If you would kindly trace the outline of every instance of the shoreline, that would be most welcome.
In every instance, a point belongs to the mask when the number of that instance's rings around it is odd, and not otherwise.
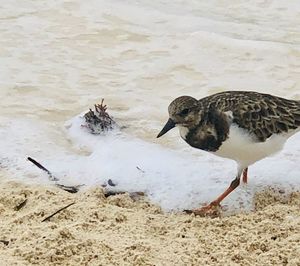
[[[79,193],[71,194],[53,186],[30,185],[1,178],[0,191],[0,213],[1,217],[0,230],[0,239],[9,243],[0,242],[0,260],[8,265],[148,265],[230,265],[265,265],[269,264],[282,265],[288,264],[297,265],[300,261],[300,208],[300,192],[295,192],[284,199],[271,190],[259,193],[255,196],[254,203],[256,207],[256,211],[217,218],[201,217],[179,213],[163,213],[159,207],[149,203],[144,197],[134,201],[128,194],[112,196],[105,198],[102,188],[93,188]],[[75,204],[57,214],[47,221],[41,222],[47,216],[71,202]],[[18,210],[15,208],[27,199],[26,204]]]

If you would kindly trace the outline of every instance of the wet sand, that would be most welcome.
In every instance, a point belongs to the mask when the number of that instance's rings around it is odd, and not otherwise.
[[[252,212],[214,218],[204,217],[197,217],[180,213],[163,213],[160,208],[148,202],[146,198],[132,199],[128,194],[112,196],[105,198],[102,188],[95,188],[80,192],[76,194],[71,194],[53,186],[30,185],[9,180],[2,176],[0,184],[0,257],[1,265],[300,265],[300,193],[294,193],[285,197],[270,190],[256,195],[254,201],[256,209]],[[64,206],[72,202],[76,203],[43,223],[42,220]],[[27,199],[25,206],[19,205]]]

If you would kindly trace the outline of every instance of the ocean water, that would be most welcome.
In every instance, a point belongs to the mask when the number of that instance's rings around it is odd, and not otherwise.
[[[218,158],[187,146],[179,137],[177,129],[156,140],[156,136],[168,118],[167,106],[176,96],[189,95],[199,98],[224,90],[252,90],[300,100],[300,1],[162,1],[123,1],[119,0],[61,1],[7,1],[1,0],[0,19],[0,148],[0,171],[9,178],[48,184],[47,176],[25,159],[30,156],[41,162],[65,183],[84,184],[88,187],[102,184],[109,178],[116,182],[118,189],[132,191],[146,191],[151,200],[159,204],[166,210],[179,210],[198,206],[213,199],[229,185],[236,171],[234,162]],[[257,163],[249,169],[249,185],[238,188],[224,203],[233,206],[243,204],[250,209],[253,194],[256,190],[268,185],[296,189],[300,189],[300,134],[291,139],[280,154]],[[91,136],[80,126],[83,122],[80,114],[100,101],[103,97],[109,108],[108,110],[122,129],[105,136]]]

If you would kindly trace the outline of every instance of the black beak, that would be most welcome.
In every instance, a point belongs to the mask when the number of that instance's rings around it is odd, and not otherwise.
[[[161,137],[163,135],[176,126],[175,125],[175,124],[173,120],[169,118],[169,119],[163,128],[157,136],[157,138]]]

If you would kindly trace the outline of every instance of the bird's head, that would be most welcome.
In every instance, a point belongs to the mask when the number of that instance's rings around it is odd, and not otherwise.
[[[181,96],[172,101],[168,108],[169,115],[169,119],[157,137],[158,138],[160,137],[176,126],[186,127],[186,128],[190,129],[198,125],[201,120],[201,116],[200,107],[198,102],[199,101],[194,98],[189,96]]]

